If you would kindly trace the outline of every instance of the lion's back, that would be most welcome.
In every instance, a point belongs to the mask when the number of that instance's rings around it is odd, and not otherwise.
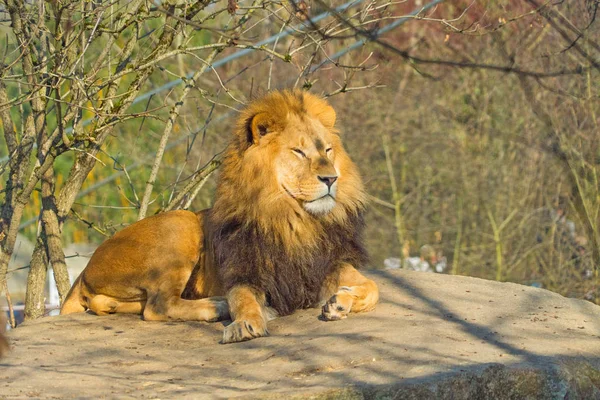
[[[82,274],[85,282],[93,282],[95,290],[101,290],[104,285],[115,287],[121,280],[124,286],[132,286],[131,282],[144,286],[143,282],[135,282],[152,278],[152,273],[164,273],[165,265],[174,268],[186,266],[193,267],[197,261],[202,250],[203,236],[200,217],[191,211],[176,210],[159,214],[140,220],[117,233],[99,246]]]

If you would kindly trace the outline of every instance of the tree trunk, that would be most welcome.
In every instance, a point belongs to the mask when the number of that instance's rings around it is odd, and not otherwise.
[[[61,305],[70,288],[70,282],[64,254],[62,247],[62,224],[60,224],[57,214],[56,200],[54,194],[54,169],[50,168],[46,173],[42,182],[42,224],[45,237],[46,250],[53,270],[55,281],[57,286]]]
[[[45,235],[42,229],[37,240],[30,264],[30,268],[27,281],[27,285],[25,305],[25,320],[35,319],[43,316],[45,311],[45,286],[47,279],[47,271],[48,259],[46,251]]]

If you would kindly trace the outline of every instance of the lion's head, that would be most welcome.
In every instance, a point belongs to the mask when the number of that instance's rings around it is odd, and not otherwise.
[[[330,222],[343,224],[349,214],[356,214],[364,205],[364,195],[362,183],[356,168],[343,148],[339,134],[335,128],[336,114],[332,107],[324,100],[303,91],[284,91],[271,93],[247,106],[239,118],[235,137],[226,154],[215,204],[215,211],[238,214],[243,214],[243,218],[250,218],[267,228],[284,223],[294,230],[307,223]]]

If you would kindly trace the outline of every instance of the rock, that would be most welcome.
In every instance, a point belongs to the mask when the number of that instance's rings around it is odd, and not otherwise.
[[[26,323],[8,334],[13,350],[0,363],[0,397],[73,398],[226,398],[242,396],[251,398],[408,399],[600,399],[600,308],[588,302],[566,298],[545,290],[509,283],[501,283],[472,278],[397,270],[368,273],[380,284],[381,300],[375,312],[355,315],[341,321],[325,322],[318,319],[319,309],[304,310],[269,322],[270,337],[237,344],[220,345],[223,323],[167,322],[144,322],[138,316],[118,315],[103,317],[85,314],[46,318]]]

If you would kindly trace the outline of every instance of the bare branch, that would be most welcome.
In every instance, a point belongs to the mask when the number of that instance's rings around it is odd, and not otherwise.
[[[156,157],[153,164],[140,205],[140,211],[138,215],[138,220],[142,219],[146,216],[147,210],[154,185],[167,143],[183,104],[190,91],[194,88],[199,77],[208,69],[210,64],[219,52],[216,48],[208,58],[204,66],[197,71],[187,83],[181,95],[176,103],[170,111],[169,118],[166,125],[158,147],[156,153]]]
[[[459,68],[476,69],[484,69],[523,76],[541,78],[550,78],[571,75],[579,75],[584,73],[589,68],[581,66],[574,69],[564,69],[547,72],[521,69],[511,65],[506,66],[483,63],[463,62],[457,61],[425,58],[412,55],[407,51],[398,48],[382,40],[377,32],[368,31],[358,28],[329,6],[320,0],[316,0],[319,5],[330,12],[358,35],[364,37],[367,41],[375,43],[384,48],[398,55],[408,61],[415,64],[436,65]],[[325,38],[334,39],[336,38],[329,35],[323,34]],[[596,69],[597,64],[593,64]],[[526,0],[530,2],[535,0]]]
[[[177,208],[178,206],[184,198],[192,193],[191,199],[193,199],[197,194],[199,190],[198,186],[203,185],[207,178],[221,165],[222,159],[222,152],[214,156],[206,165],[195,172],[192,179],[165,208],[164,211],[169,211]],[[184,205],[191,205],[191,200],[185,202]]]

